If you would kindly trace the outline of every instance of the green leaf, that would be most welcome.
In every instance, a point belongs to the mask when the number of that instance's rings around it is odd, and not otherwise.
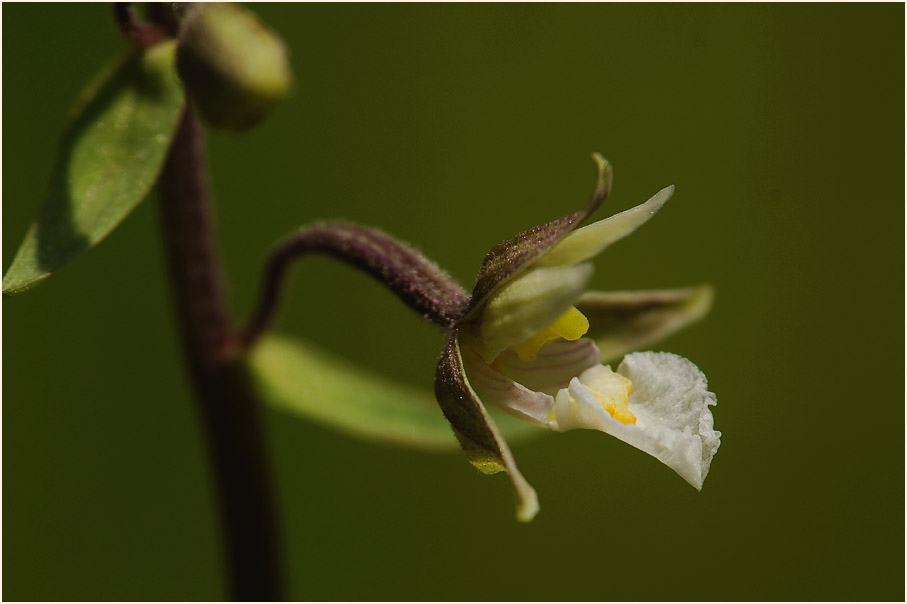
[[[37,219],[30,228],[3,280],[3,297],[27,290],[109,234],[149,192],[161,171],[185,102],[182,87],[175,73],[175,42],[168,42],[143,50],[133,50],[106,67],[85,90],[77,103],[62,141],[46,200]]]
[[[459,446],[431,391],[399,383],[359,367],[301,340],[277,335],[263,336],[248,357],[250,374],[265,403],[280,409],[359,438],[426,450],[455,452]],[[518,440],[529,435],[546,432],[506,415],[494,419],[509,439]]]

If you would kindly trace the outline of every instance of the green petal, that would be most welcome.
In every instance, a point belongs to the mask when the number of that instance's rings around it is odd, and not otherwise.
[[[441,452],[456,452],[459,447],[449,424],[440,411],[434,393],[427,389],[405,385],[362,368],[323,350],[309,342],[286,336],[273,334],[262,337],[248,357],[247,363],[263,402],[279,410],[290,413],[358,438],[417,449]],[[495,409],[493,413],[502,433],[512,441],[523,440],[546,432]]]
[[[49,193],[37,219],[28,232],[3,280],[3,296],[24,291],[66,264],[82,252],[100,241],[119,224],[150,191],[163,165],[185,101],[182,88],[176,76],[174,63],[175,41],[132,51],[103,70],[82,95],[61,142],[60,152],[51,179]]]
[[[442,353],[435,379],[435,392],[439,403],[469,461],[482,472],[489,474],[505,471],[509,474],[517,495],[517,518],[524,522],[531,521],[539,510],[536,492],[519,471],[507,444],[496,428],[495,424],[467,380],[460,351],[457,331],[452,331],[447,345]]]
[[[603,363],[618,359],[628,353],[645,348],[705,316],[710,309],[714,293],[711,286],[703,285],[693,288],[674,290],[631,292],[588,292],[579,299],[575,306],[590,320],[590,329],[586,336],[593,338],[600,349]]]
[[[660,191],[644,203],[600,221],[590,224],[572,232],[559,243],[547,254],[536,262],[536,266],[556,266],[574,264],[593,258],[614,242],[627,236],[653,216],[674,193],[673,185]]]
[[[571,306],[586,288],[594,269],[590,262],[575,266],[555,267],[532,269],[511,280],[491,297],[482,312],[479,327],[481,344],[478,348],[486,362],[490,363],[506,348],[521,343],[551,324]]]
[[[585,221],[601,204],[607,197],[610,191],[612,180],[611,165],[600,155],[596,153],[592,156],[596,166],[596,181],[592,195],[585,208],[577,212],[522,232],[498,244],[489,251],[484,260],[475,285],[466,319],[474,318],[492,292],[514,278],[526,267],[546,254],[565,237]]]

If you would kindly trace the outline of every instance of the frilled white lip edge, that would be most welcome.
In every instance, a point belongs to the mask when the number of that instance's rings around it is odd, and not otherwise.
[[[478,394],[489,402],[498,404],[524,420],[559,431],[581,428],[605,432],[653,456],[674,470],[695,488],[700,490],[708,473],[712,459],[720,445],[720,432],[715,431],[710,407],[718,404],[715,395],[707,390],[707,379],[694,363],[678,355],[660,352],[641,352],[627,355],[616,372],[629,379],[633,386],[628,402],[629,411],[636,417],[636,423],[624,424],[611,417],[589,387],[609,378],[615,379],[609,368],[590,360],[597,357],[597,348],[586,337],[574,342],[552,343],[552,354],[528,365],[518,377],[509,365],[496,364],[497,370],[484,363],[477,354],[463,351],[467,375]],[[525,376],[534,369],[546,377],[547,387],[525,384]],[[564,370],[571,365],[580,370],[567,377]]]
[[[653,456],[674,470],[699,491],[708,473],[712,459],[720,444],[720,432],[715,431],[710,407],[718,404],[715,395],[707,390],[707,381],[704,375],[692,362],[675,354],[659,352],[640,352],[626,356],[616,372],[632,381],[633,388],[629,398],[629,409],[636,417],[636,423],[624,424],[612,418],[584,383],[593,380],[592,373],[608,369],[599,365],[587,370],[577,378],[572,379],[567,389],[559,391],[552,412],[560,431],[583,427],[603,431]]]

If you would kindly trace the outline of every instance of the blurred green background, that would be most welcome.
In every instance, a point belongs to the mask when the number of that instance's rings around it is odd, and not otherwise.
[[[219,226],[237,320],[249,312],[263,259],[271,243],[302,223],[340,217],[375,226],[413,243],[470,287],[486,249],[517,231],[582,207],[592,183],[591,151],[601,151],[615,166],[615,191],[598,217],[635,205],[672,182],[677,194],[655,220],[600,258],[593,284],[598,289],[666,288],[711,282],[718,291],[711,317],[660,345],[699,364],[719,398],[715,418],[724,440],[701,494],[652,458],[598,432],[548,434],[513,447],[520,468],[538,490],[543,511],[530,526],[516,523],[508,479],[481,476],[459,455],[428,454],[359,442],[288,415],[267,411],[292,598],[315,600],[901,600],[904,596],[903,230],[904,206],[904,5],[538,5],[256,5],[255,10],[284,35],[293,53],[297,90],[261,127],[241,136],[213,133],[209,139]],[[225,598],[212,488],[178,348],[162,258],[156,202],[152,197],[104,242],[34,290],[3,302],[3,597],[8,600],[189,600]],[[3,265],[5,269],[42,199],[66,111],[89,76],[122,47],[107,5],[3,5]],[[400,380],[429,389],[443,336],[368,278],[325,258],[298,265],[278,327]]]

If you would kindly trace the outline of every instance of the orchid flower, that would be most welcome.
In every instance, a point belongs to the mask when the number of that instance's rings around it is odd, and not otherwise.
[[[590,203],[578,212],[527,230],[495,246],[486,256],[467,307],[450,330],[435,378],[435,394],[469,461],[484,473],[508,472],[518,495],[517,518],[529,522],[539,510],[536,493],[519,471],[510,450],[483,404],[491,403],[532,424],[558,432],[580,428],[597,430],[611,435],[657,458],[700,490],[721,440],[714,428],[710,407],[716,404],[716,396],[707,390],[706,377],[690,360],[664,352],[629,353],[615,370],[604,363],[648,344],[707,312],[712,296],[710,287],[660,292],[612,293],[584,292],[593,272],[592,258],[651,218],[673,194],[673,185],[658,192],[647,202],[611,217],[579,228],[609,195],[613,175],[609,163],[596,153],[597,180]]]
[[[435,378],[435,395],[470,463],[485,473],[508,472],[518,497],[517,518],[529,522],[539,510],[536,493],[519,471],[508,446],[484,405],[492,404],[529,423],[558,432],[580,428],[603,431],[657,458],[700,490],[720,441],[709,407],[717,403],[703,375],[693,363],[675,354],[638,351],[704,315],[710,306],[713,290],[708,286],[676,290],[614,293],[584,292],[593,272],[591,259],[650,219],[672,195],[673,186],[662,190],[645,203],[604,220],[580,227],[610,193],[612,175],[609,163],[595,153],[597,177],[590,203],[578,212],[529,229],[495,246],[486,256],[471,296],[457,281],[414,248],[378,230],[344,222],[320,223],[297,231],[275,247],[268,261],[259,303],[241,338],[247,347],[257,340],[272,321],[287,271],[295,259],[314,253],[328,254],[370,274],[415,311],[448,331]],[[369,424],[355,427],[356,434],[382,432]],[[615,372],[607,363],[626,355]]]

